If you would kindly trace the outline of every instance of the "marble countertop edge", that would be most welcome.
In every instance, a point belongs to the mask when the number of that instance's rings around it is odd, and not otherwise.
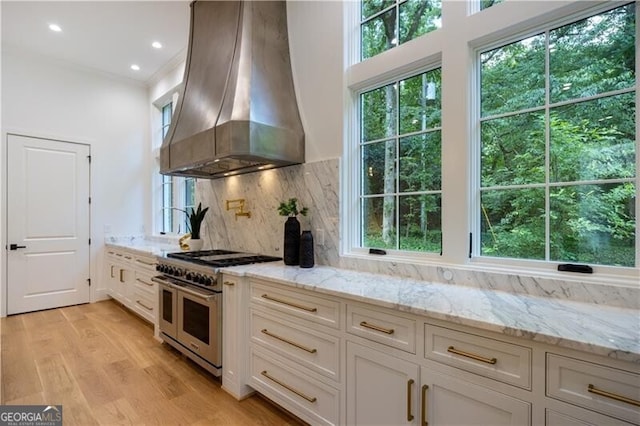
[[[571,301],[564,301],[536,296],[521,295],[494,290],[419,281],[371,273],[367,273],[320,266],[309,270],[272,264],[250,265],[223,269],[224,273],[269,280],[284,285],[312,291],[320,295],[336,296],[349,300],[366,303],[407,313],[506,335],[640,364],[640,315],[640,311]],[[375,285],[376,280],[385,281],[380,287]],[[341,275],[345,280],[342,284],[338,283]],[[356,283],[350,281],[354,277],[358,278]]]
[[[441,283],[426,282],[370,272],[362,272],[323,266],[305,269],[294,266],[285,266],[282,262],[247,265],[220,269],[225,273],[239,277],[246,276],[273,281],[277,283],[358,302],[366,303],[407,313],[506,335],[558,346],[640,364],[640,311],[615,307],[505,292],[496,290]],[[127,250],[134,254],[146,256],[162,256],[168,252],[180,251],[175,243],[138,238],[121,241],[105,241],[105,245]]]

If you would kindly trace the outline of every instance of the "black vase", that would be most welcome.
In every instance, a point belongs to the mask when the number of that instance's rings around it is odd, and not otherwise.
[[[300,241],[300,224],[296,217],[289,217],[285,223],[284,228],[284,253],[283,258],[285,265],[299,265]]]
[[[313,237],[311,231],[303,231],[300,240],[300,257],[299,259],[301,268],[310,268],[314,266],[314,246]]]

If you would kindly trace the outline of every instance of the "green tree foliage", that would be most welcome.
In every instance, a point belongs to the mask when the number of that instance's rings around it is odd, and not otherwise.
[[[629,89],[635,86],[635,4],[630,4],[482,54],[482,137],[481,179],[482,193],[482,253],[491,256],[578,262],[625,266],[635,266],[635,199],[637,191],[632,180],[636,175],[635,91]],[[544,105],[548,96],[549,102],[548,113]],[[548,244],[549,257],[544,253]],[[548,65],[549,75],[544,77]]]
[[[636,191],[635,187],[637,144],[635,129],[636,28],[635,5],[632,3],[480,54],[480,96],[481,132],[480,163],[481,209],[478,213],[481,225],[481,254],[489,256],[627,266],[635,266]],[[363,246],[438,252],[441,246],[441,75],[437,69],[366,92],[361,97],[361,137]],[[362,0],[362,54],[363,60],[441,26],[440,2],[416,0],[401,2],[386,0]],[[482,10],[502,1],[481,0]]]

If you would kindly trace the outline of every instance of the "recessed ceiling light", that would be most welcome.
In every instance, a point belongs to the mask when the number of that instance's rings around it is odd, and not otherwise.
[[[140,69],[140,67],[136,64],[132,64],[130,67],[131,69],[135,71],[139,71]]]
[[[152,43],[152,47],[157,48],[155,49],[159,49],[163,47],[161,43],[157,41],[155,41]]]
[[[60,26],[56,24],[50,24],[49,27],[49,29],[55,32],[61,32],[62,30]]]

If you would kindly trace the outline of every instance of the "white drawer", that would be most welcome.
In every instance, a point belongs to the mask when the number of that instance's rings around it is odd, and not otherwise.
[[[640,424],[640,374],[634,373],[580,360],[549,353],[547,353],[547,378],[546,391],[548,396],[631,422]]]
[[[380,343],[400,349],[407,352],[415,354],[416,344],[416,320],[384,312],[384,308],[376,309],[371,309],[357,305],[347,304],[347,331],[352,334]]]
[[[154,324],[156,315],[155,314],[155,310],[153,306],[146,300],[140,298],[136,298],[132,300],[134,313],[135,312],[143,318]]]
[[[153,274],[155,273],[155,268],[157,264],[157,260],[155,258],[149,257],[138,256],[134,256],[133,260],[135,265],[137,269],[145,270]]]
[[[425,324],[425,357],[449,365],[487,377],[527,389],[531,389],[531,349],[529,348],[475,335],[428,324]]]
[[[279,319],[273,317],[256,309],[251,310],[251,338],[253,342],[263,345],[274,351],[319,373],[334,380],[339,381],[340,338],[336,337]]]
[[[255,280],[251,280],[251,300],[254,304],[279,311],[299,318],[303,318],[310,321],[327,326],[338,329],[340,328],[340,302],[311,295],[307,292],[279,287]]]
[[[136,270],[134,278],[134,285],[136,289],[140,290],[141,293],[148,293],[151,298],[156,298],[158,293],[157,292],[157,284],[151,280],[151,276],[145,273],[141,273]]]
[[[311,377],[302,370],[298,371],[287,364],[286,360],[266,351],[259,350],[253,345],[250,357],[250,374],[249,385],[258,391],[301,418],[311,424],[334,425],[339,423],[340,397],[339,391]]]
[[[136,285],[131,296],[131,309],[140,315],[151,322],[155,322],[158,299],[158,297],[151,294],[146,290]]]
[[[570,406],[571,413],[562,411],[557,411],[547,408],[545,412],[545,426],[600,426],[604,425],[609,426],[632,426],[632,424],[618,420],[609,416],[606,416],[574,406]],[[573,416],[576,411],[580,413],[580,417]]]

